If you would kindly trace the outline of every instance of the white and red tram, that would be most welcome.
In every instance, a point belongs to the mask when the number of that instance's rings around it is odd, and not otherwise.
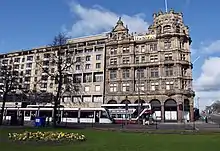
[[[148,103],[147,103],[140,104],[128,104],[126,108],[126,104],[104,104],[101,106],[109,110],[109,113],[110,115],[113,119],[115,124],[121,124],[126,122],[130,124],[134,124],[138,123],[138,120],[142,121],[143,119],[148,120],[150,119],[148,118],[152,118],[153,111],[151,109],[151,105]]]

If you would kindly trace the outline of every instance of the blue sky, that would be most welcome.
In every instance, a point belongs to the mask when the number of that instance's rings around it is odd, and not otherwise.
[[[126,0],[115,1],[105,0],[80,0],[76,1],[66,0],[39,0],[35,1],[25,0],[20,1],[16,0],[0,0],[0,17],[1,21],[0,26],[0,53],[9,52],[24,49],[28,49],[40,46],[46,45],[51,42],[54,35],[61,31],[65,31],[74,37],[82,36],[86,35],[99,33],[110,30],[117,20],[118,16],[122,16],[125,22],[131,29],[131,31],[141,31],[146,30],[148,25],[152,23],[152,13],[160,10],[161,9],[165,11],[164,0],[138,0],[140,1]],[[190,29],[190,33],[193,41],[192,46],[192,60],[195,60],[200,55],[200,59],[194,64],[193,74],[196,93],[199,98],[200,96],[200,106],[203,107],[211,102],[220,98],[220,81],[218,77],[220,77],[220,68],[218,69],[220,65],[220,39],[219,26],[220,20],[219,16],[220,12],[219,6],[220,2],[219,0],[212,0],[211,3],[205,0],[177,0],[168,0],[168,8],[174,8],[174,10],[183,12],[185,24],[189,25]]]

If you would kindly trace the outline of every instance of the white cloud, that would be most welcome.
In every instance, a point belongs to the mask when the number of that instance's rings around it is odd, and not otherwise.
[[[109,31],[115,26],[120,15],[126,26],[127,24],[130,31],[131,32],[146,32],[149,25],[143,18],[144,18],[144,14],[138,14],[131,16],[124,14],[117,14],[102,7],[98,5],[95,5],[91,8],[89,8],[85,7],[78,3],[74,2],[73,1],[70,5],[71,11],[72,12],[74,17],[78,19],[72,26],[69,32],[68,31],[69,35],[76,37],[79,36],[89,35]]]
[[[195,80],[194,84],[194,88],[196,92],[196,96],[200,97],[201,106],[199,107],[203,108],[207,105],[210,105],[213,101],[218,100],[220,99],[220,67],[220,57],[209,57],[209,58],[205,60],[203,65],[201,67],[201,71],[202,69],[200,76]]]
[[[220,57],[211,57],[207,59],[206,59],[204,63],[201,68],[202,70],[202,71],[198,79],[196,79],[195,83],[195,87],[197,90],[204,91],[215,91],[220,90],[220,67],[219,69],[220,63]]]
[[[208,46],[204,46],[202,49],[203,52],[206,53],[210,54],[213,53],[220,52],[220,40],[218,40],[211,42]]]
[[[204,44],[206,43],[201,43],[201,46],[198,48],[193,48],[192,50],[194,51],[193,54],[197,53],[204,54],[212,54],[220,52],[220,40],[217,40],[210,42],[207,44],[208,43]]]

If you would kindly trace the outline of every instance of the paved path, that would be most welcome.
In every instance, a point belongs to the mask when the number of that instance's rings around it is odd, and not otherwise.
[[[157,125],[143,125],[131,124],[124,126],[126,125],[118,124],[78,124],[69,124],[69,122],[66,126],[66,123],[61,124],[60,127],[66,128],[77,129],[94,128],[103,129],[110,129],[108,130],[114,129],[116,130],[127,129],[136,131],[137,130],[145,131],[150,130],[157,130],[155,129],[162,130],[202,130],[207,130],[220,131],[220,125],[213,122],[207,123],[200,121],[195,121],[197,122],[187,123],[157,123]],[[34,125],[32,124],[31,125],[27,125],[24,127],[34,127]],[[14,127],[13,125],[12,128]]]

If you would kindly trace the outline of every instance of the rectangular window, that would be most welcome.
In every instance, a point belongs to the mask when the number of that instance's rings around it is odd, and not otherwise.
[[[166,49],[170,49],[171,47],[171,41],[164,41],[164,47],[165,51]]]
[[[20,58],[15,58],[14,61],[15,62],[19,63],[20,62]]]
[[[85,92],[89,92],[90,88],[89,86],[85,86],[84,88]]]
[[[111,56],[112,55],[116,55],[117,53],[117,48],[112,48],[110,51]]]
[[[157,44],[150,44],[150,51],[157,51]]]
[[[96,85],[95,88],[96,93],[97,92],[101,91],[101,86],[100,85]]]
[[[33,61],[33,56],[27,56],[27,61]]]
[[[74,75],[73,80],[75,83],[81,83],[82,81],[82,76],[80,75]]]
[[[110,73],[110,79],[112,80],[117,79],[117,70],[111,70]]]
[[[123,64],[129,64],[130,62],[130,57],[123,57]]]
[[[76,70],[80,70],[80,65],[76,65]]]
[[[117,63],[117,58],[111,58],[110,61],[110,65],[116,65]]]
[[[153,68],[151,68],[151,77],[155,78],[159,77],[159,71],[157,67]]]
[[[92,74],[84,74],[84,82],[83,80],[84,83],[91,82],[92,82]]]
[[[103,80],[103,75],[101,74],[95,74],[94,78],[94,82],[102,82]]]
[[[170,90],[174,89],[173,85],[175,84],[172,82],[166,82],[166,90]]]
[[[129,53],[129,47],[123,47],[123,53]]]
[[[138,63],[140,62],[140,57],[138,56],[135,57],[135,62]]]
[[[26,74],[29,75],[31,74],[31,70],[26,70]]]
[[[159,90],[159,83],[151,83],[151,90],[154,91]]]
[[[145,77],[145,73],[143,72],[146,70],[142,69],[137,69],[136,72],[136,79],[140,78],[144,78]]]
[[[96,69],[100,69],[101,67],[101,63],[96,63]]]
[[[185,54],[181,54],[181,60],[184,60],[182,61],[186,60],[186,55]]]
[[[130,78],[130,73],[129,69],[124,69],[122,73],[122,75],[123,79],[127,79]]]
[[[96,55],[96,60],[101,60],[101,54],[97,54],[99,55]]]
[[[110,92],[116,92],[117,90],[117,84],[110,84]]]
[[[145,85],[143,84],[136,84],[136,91],[139,92],[137,91],[143,92],[145,89]]]
[[[173,67],[171,66],[165,66],[165,75],[169,77],[169,76],[173,76]]]
[[[145,46],[143,46],[145,45],[141,46],[141,52],[144,53],[145,51]]]
[[[141,61],[143,64],[146,60],[146,57],[145,56],[141,56]]]
[[[26,66],[26,68],[31,68],[32,67],[32,63],[27,63]]]
[[[91,68],[91,64],[86,64],[85,69],[90,69]]]
[[[158,60],[158,55],[151,55],[150,58],[150,62],[157,62]]]
[[[172,53],[166,53],[165,56],[165,60],[172,60]]]
[[[135,52],[139,53],[140,49],[139,51],[139,46],[136,46],[135,48]]]
[[[80,62],[81,61],[81,57],[76,57],[76,62]]]
[[[122,91],[124,92],[128,92],[130,90],[130,86],[129,83],[123,83],[122,86]]]
[[[91,56],[86,56],[86,61],[90,61],[91,60]]]

